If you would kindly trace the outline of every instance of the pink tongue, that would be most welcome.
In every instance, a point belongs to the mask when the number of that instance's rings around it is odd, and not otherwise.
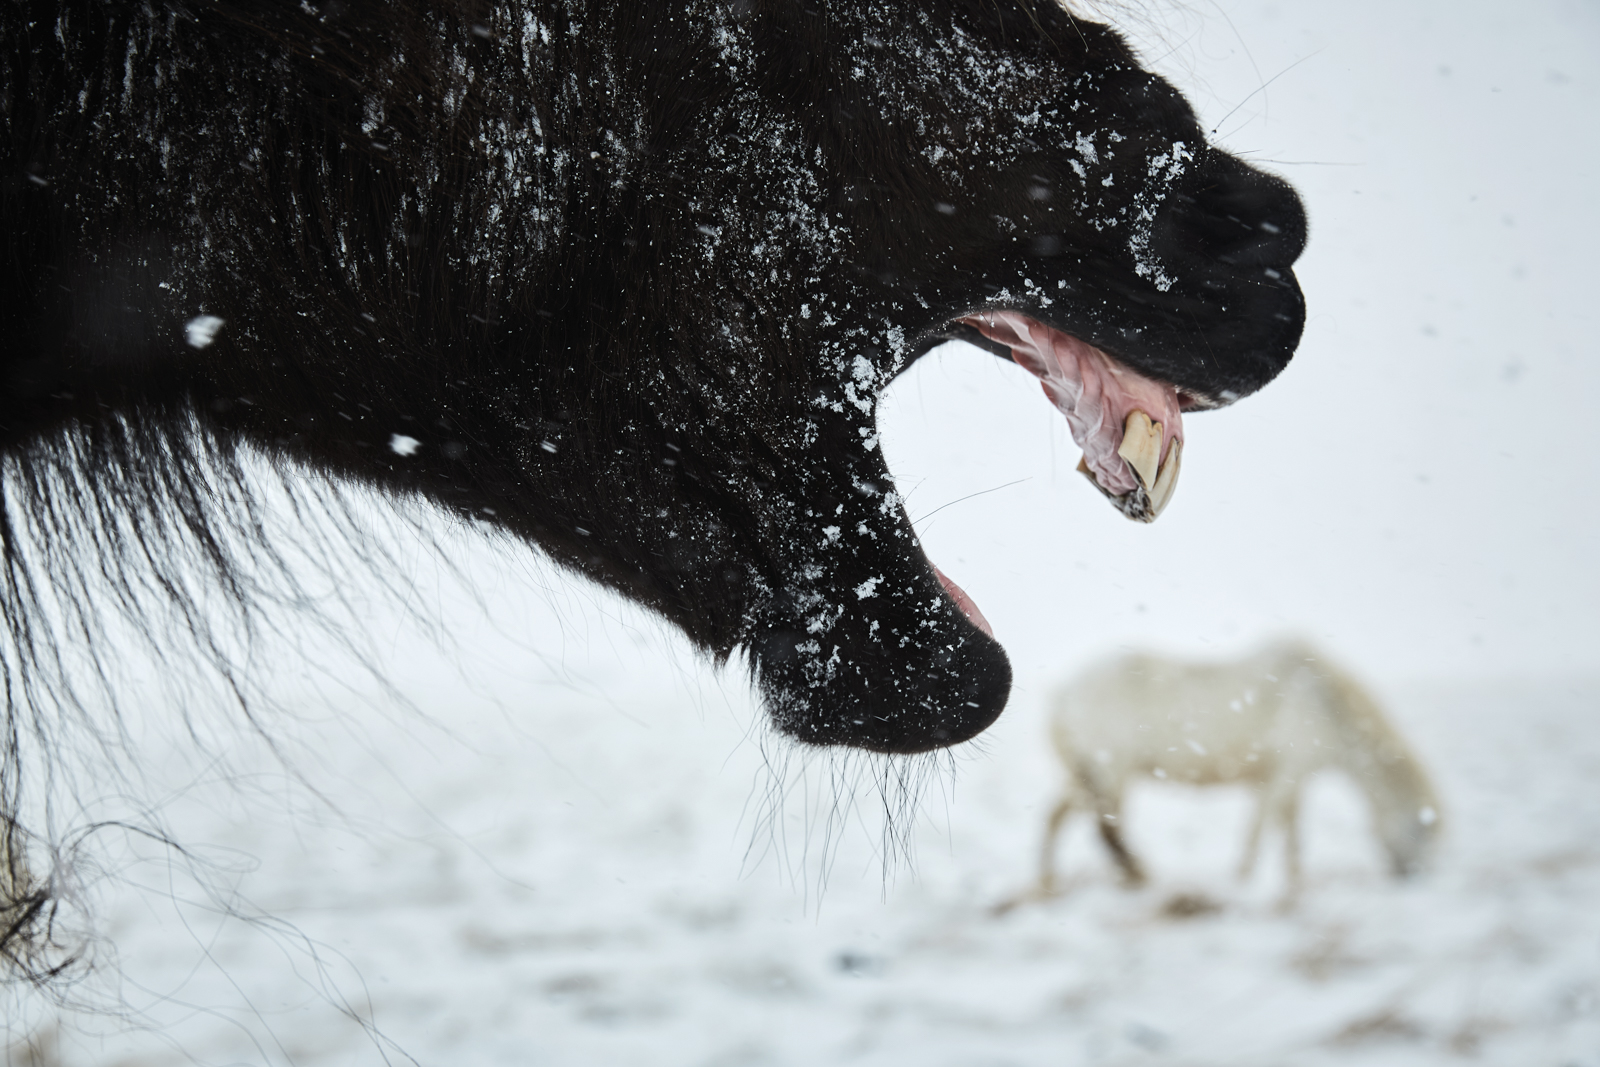
[[[963,612],[968,620],[990,637],[994,637],[992,628],[973,600],[955,583],[944,574],[937,566],[933,566],[935,574],[949,597]]]
[[[1161,458],[1166,457],[1170,441],[1183,438],[1180,409],[1175,388],[1148,378],[1120,364],[1096,348],[1069,335],[1043,325],[1018,312],[1005,310],[980,312],[960,320],[978,329],[985,337],[1010,347],[1015,362],[1039,378],[1047,397],[1066,416],[1073,438],[1084,451],[1085,460],[1101,487],[1117,496],[1137,489],[1138,482],[1118,453],[1127,417],[1136,409],[1162,425]]]

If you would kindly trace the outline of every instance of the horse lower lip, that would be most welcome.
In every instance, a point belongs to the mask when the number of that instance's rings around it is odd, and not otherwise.
[[[969,621],[988,636],[992,638],[994,634],[991,626],[970,596],[935,565],[934,572],[948,596],[958,606]]]

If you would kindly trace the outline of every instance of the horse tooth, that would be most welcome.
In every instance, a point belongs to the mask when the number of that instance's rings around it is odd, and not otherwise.
[[[1134,489],[1121,495],[1113,494],[1102,486],[1084,458],[1080,458],[1077,470],[1126,517],[1135,521],[1147,523],[1154,521],[1156,513],[1152,506],[1149,492],[1142,486],[1136,485]]]
[[[1129,414],[1125,423],[1124,436],[1117,454],[1125,460],[1138,478],[1141,485],[1147,489],[1155,483],[1161,458],[1162,424],[1153,421],[1146,413],[1136,410]]]
[[[1181,440],[1175,437],[1171,443],[1166,460],[1162,465],[1151,491],[1151,503],[1154,514],[1159,515],[1165,508],[1171,499],[1179,476],[1181,463]]]

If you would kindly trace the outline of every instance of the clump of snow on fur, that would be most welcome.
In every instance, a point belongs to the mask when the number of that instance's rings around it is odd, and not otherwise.
[[[196,349],[203,349],[211,345],[225,322],[222,318],[207,314],[201,314],[188,321],[185,326],[185,340],[188,345]]]

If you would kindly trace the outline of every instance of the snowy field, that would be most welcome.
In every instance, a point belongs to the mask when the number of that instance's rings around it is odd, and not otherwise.
[[[883,885],[867,810],[843,826],[824,893],[817,892],[825,834],[801,812],[824,824],[834,794],[826,765],[809,768],[814,803],[791,796],[781,828],[761,824],[769,773],[742,731],[751,709],[691,694],[658,663],[666,698],[545,693],[515,726],[491,714],[456,727],[461,744],[418,736],[363,745],[391,725],[374,717],[319,730],[344,814],[336,821],[308,806],[228,803],[237,787],[195,780],[168,812],[185,842],[217,841],[204,874],[239,886],[238,916],[220,915],[154,850],[134,872],[144,891],[114,885],[106,932],[121,950],[119,998],[136,1017],[79,1017],[46,1064],[351,1063],[753,1065],[844,1063],[920,1067],[1069,1064],[1428,1064],[1460,1061],[1562,1067],[1600,1063],[1600,796],[1600,732],[1592,724],[1600,683],[1411,684],[1387,691],[1394,718],[1428,757],[1448,806],[1448,835],[1434,875],[1398,888],[1381,871],[1358,797],[1336,778],[1319,783],[1307,810],[1309,891],[1285,911],[1275,850],[1251,884],[1231,878],[1248,811],[1244,794],[1152,787],[1133,796],[1129,837],[1154,870],[1148,890],[1122,891],[1084,824],[1068,835],[1066,895],[995,918],[991,907],[1024,885],[1055,773],[1040,745],[1037,709],[1019,708],[986,748],[928,786],[914,871]],[[741,872],[747,846],[790,850]]]
[[[273,699],[276,752],[206,707],[216,694],[177,687],[205,727],[199,747],[174,724],[157,668],[130,668],[130,691],[151,693],[129,731],[148,771],[135,781],[82,779],[70,802],[93,824],[76,869],[96,966],[69,989],[66,1009],[13,990],[1,1004],[8,1064],[132,1067],[169,1065],[902,1065],[920,1067],[1435,1065],[1600,1067],[1600,575],[1594,556],[1597,476],[1587,400],[1600,393],[1595,337],[1600,171],[1600,8],[1573,0],[1527,4],[1224,3],[1150,12],[1140,40],[1229,146],[1293,179],[1308,200],[1313,239],[1300,271],[1311,310],[1304,347],[1280,381],[1234,410],[1189,420],[1184,483],[1159,524],[1134,527],[1081,482],[1067,431],[1024,374],[969,349],[943,348],[894,387],[882,411],[886,450],[931,556],[979,602],[1017,668],[1012,708],[976,745],[905,766],[801,754],[766,735],[739,671],[712,672],[645,618],[476,533],[439,527],[461,577],[404,546],[406,611],[354,583],[346,593],[402,703],[334,649],[264,645],[251,672]],[[1217,656],[1284,632],[1304,634],[1368,682],[1435,778],[1445,803],[1444,847],[1430,876],[1399,886],[1384,876],[1357,794],[1336,777],[1317,782],[1307,807],[1307,892],[1286,908],[1277,848],[1248,885],[1231,878],[1249,813],[1245,794],[1151,785],[1133,795],[1127,833],[1154,875],[1147,889],[1124,892],[1084,824],[1068,835],[1065,895],[996,916],[993,907],[1027,885],[1057,777],[1044,737],[1048,688],[1095,658],[1132,646]]]

